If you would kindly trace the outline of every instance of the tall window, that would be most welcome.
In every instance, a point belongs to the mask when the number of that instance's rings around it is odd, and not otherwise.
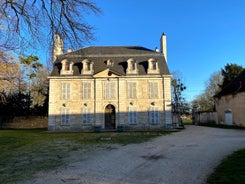
[[[152,61],[152,69],[155,70],[157,69],[157,65],[156,61]]]
[[[131,62],[132,66],[132,70],[136,70],[136,62],[134,61]]]
[[[137,114],[136,107],[131,106],[129,107],[128,116],[128,123],[131,124],[137,124]]]
[[[87,82],[83,82],[82,85],[82,91],[81,89],[82,93],[82,99],[90,99],[91,97],[91,83]]]
[[[70,83],[62,83],[62,86],[61,99],[70,99]]]
[[[84,106],[82,110],[82,123],[87,124],[87,123],[91,123],[92,119],[92,115],[89,108],[85,106]]]
[[[149,120],[151,124],[159,124],[159,112],[157,107],[152,105],[151,104],[149,111]]]
[[[70,123],[70,121],[69,108],[63,107],[61,107],[61,125],[69,125]]]
[[[156,82],[150,82],[148,86],[149,96],[149,98],[158,98],[158,83]]]
[[[138,74],[137,63],[133,58],[131,58],[127,60],[127,66],[126,73],[129,74]]]
[[[116,97],[116,92],[115,85],[116,87],[115,83],[111,82],[104,82],[104,99],[115,99]]]
[[[89,72],[91,70],[90,63],[90,62],[88,62],[86,63],[87,67],[86,67]]]
[[[64,67],[66,71],[69,70],[70,70],[70,63],[68,61],[64,63],[64,66],[66,67]]]
[[[136,83],[134,82],[129,82],[128,85],[127,93],[127,97],[131,99],[135,99],[136,97]]]

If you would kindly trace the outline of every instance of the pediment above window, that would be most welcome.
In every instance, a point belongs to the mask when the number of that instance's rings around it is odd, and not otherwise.
[[[109,69],[106,69],[94,75],[95,79],[96,78],[104,77],[103,78],[105,77],[109,78],[113,78],[121,76],[122,75],[118,74],[115,72]]]

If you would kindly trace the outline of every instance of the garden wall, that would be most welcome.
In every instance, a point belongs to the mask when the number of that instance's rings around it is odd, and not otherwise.
[[[194,115],[193,119],[194,123],[194,124],[198,125],[205,124],[215,124],[219,121],[218,120],[217,112],[195,112]]]

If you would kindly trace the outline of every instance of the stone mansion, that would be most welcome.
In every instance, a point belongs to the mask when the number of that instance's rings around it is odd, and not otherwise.
[[[96,46],[86,47],[79,50],[73,51],[70,48],[67,53],[63,53],[63,42],[59,35],[55,35],[54,56],[53,70],[49,78],[50,87],[49,96],[49,110],[48,131],[91,131],[97,128],[104,130],[117,130],[122,127],[124,131],[131,130],[159,130],[168,127],[172,127],[171,98],[171,76],[167,64],[166,35],[162,34],[160,41],[160,51],[156,50],[152,50],[138,46]]]

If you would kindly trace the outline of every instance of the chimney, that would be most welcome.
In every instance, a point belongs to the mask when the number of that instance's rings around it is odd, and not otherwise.
[[[163,33],[160,40],[160,50],[163,55],[164,55],[166,61],[167,63],[167,46],[166,37],[165,33]]]
[[[156,46],[155,51],[156,52],[157,52],[158,54],[159,50]]]
[[[67,53],[73,52],[72,51],[72,49],[70,47],[67,51]]]
[[[54,40],[53,53],[53,62],[56,60],[57,56],[63,54],[63,41],[59,34],[55,34],[54,36]]]

